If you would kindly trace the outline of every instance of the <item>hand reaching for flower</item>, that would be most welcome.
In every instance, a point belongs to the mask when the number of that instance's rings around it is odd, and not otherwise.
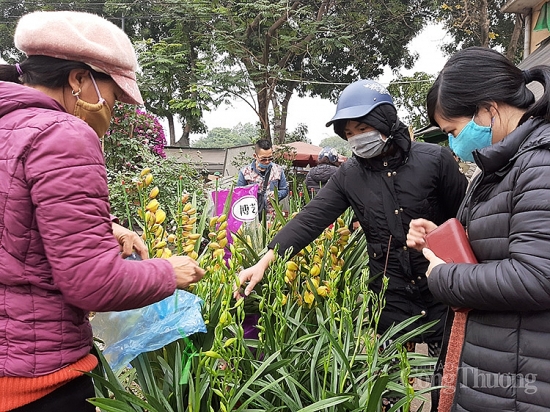
[[[274,250],[270,249],[256,264],[244,270],[239,273],[239,281],[240,287],[235,287],[234,295],[235,299],[239,299],[240,297],[247,296],[252,292],[254,288],[263,278],[265,272],[269,266],[269,265],[275,258]],[[245,285],[244,293],[242,289]]]
[[[113,222],[112,225],[113,234],[119,243],[123,259],[124,258],[130,256],[134,250],[139,254],[142,259],[149,259],[147,247],[141,238],[134,232],[118,224]]]
[[[199,267],[196,261],[187,256],[174,256],[167,259],[173,266],[176,278],[177,289],[186,289],[190,284],[198,282],[205,275],[205,270]]]

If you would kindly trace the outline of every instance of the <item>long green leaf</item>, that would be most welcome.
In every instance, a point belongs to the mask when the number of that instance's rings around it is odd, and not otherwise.
[[[270,392],[277,396],[277,400],[281,402],[286,406],[288,410],[297,410],[302,407],[301,403],[300,396],[297,391],[291,392],[294,397],[290,396],[286,391],[288,388],[289,378],[288,380],[289,373],[282,368],[281,369],[281,374],[284,379],[285,380],[281,381],[282,385],[272,385],[268,388]],[[258,386],[265,386],[277,380],[271,376],[266,376],[264,385],[262,380],[258,381]]]
[[[377,412],[382,398],[383,393],[385,392],[390,378],[388,375],[380,375],[376,380],[370,394],[366,412]]]
[[[323,325],[319,325],[319,328],[324,332],[324,336],[326,336],[328,340],[332,343],[334,352],[340,357],[341,364],[345,369],[353,383],[354,391],[356,391],[356,386],[355,381],[353,377],[353,373],[347,361],[347,355],[343,352],[341,347],[338,343],[330,333]]]
[[[156,384],[155,377],[150,361],[146,353],[142,353],[132,361],[132,365],[136,368],[138,380],[140,386],[145,395],[150,401],[155,400],[159,401],[164,409],[164,412],[173,412],[173,409]]]
[[[281,362],[280,365],[276,362],[273,365],[272,362],[279,357],[281,351],[277,351],[268,358],[263,361],[260,367],[241,387],[235,396],[235,397],[229,405],[231,411],[233,409],[245,390],[250,386],[254,384],[262,375],[271,368],[276,368],[285,363]]]
[[[283,389],[278,394],[286,399],[286,404],[292,407],[292,410],[296,410],[302,407],[302,403],[301,398],[304,394],[301,388],[296,387],[295,380],[287,378],[285,382],[286,386],[292,397]],[[283,376],[289,377],[293,374],[285,367],[281,367],[280,372]]]
[[[321,351],[326,350],[327,346],[327,341],[326,336],[320,335],[316,342],[315,348],[312,354],[311,358],[310,373],[309,373],[311,393],[313,399],[320,399],[321,395],[322,386],[318,383],[320,378],[317,372],[317,368],[320,362],[321,355]]]
[[[317,402],[313,404],[301,409],[296,412],[311,412],[320,411],[332,406],[335,406],[346,402],[354,396],[349,395],[347,396],[336,396],[328,399],[324,399]]]
[[[173,393],[176,400],[176,412],[185,412],[185,407],[183,404],[183,394],[181,382],[181,374],[182,370],[181,367],[182,363],[181,348],[179,342],[176,342],[174,354],[173,353],[174,361],[174,367],[173,371],[174,375],[173,380]]]
[[[144,392],[157,396],[159,391],[155,381],[150,362],[146,353],[143,353],[138,356],[130,363],[134,366],[138,372],[138,381],[141,388]]]
[[[110,366],[99,347],[98,347],[94,341],[94,349],[95,353],[99,360],[99,363],[102,367],[103,371],[104,371],[109,382],[119,389],[124,391],[125,389],[118,379],[115,375]]]
[[[294,376],[288,375],[286,376],[287,382],[291,381],[294,386],[300,390],[300,394],[305,398],[310,400],[311,401],[315,401],[315,399],[309,389],[307,388],[293,377]]]
[[[273,387],[274,387],[282,381],[286,380],[286,376],[281,376],[281,377],[269,383],[262,385],[260,389],[254,392],[248,399],[244,400],[240,406],[235,410],[234,406],[230,409],[238,412],[242,412],[247,411],[246,407],[253,401],[254,401],[261,397],[262,394],[267,391],[271,391]],[[230,405],[234,403],[231,401]],[[249,385],[244,384],[247,386]]]
[[[105,412],[135,412],[136,410],[126,403],[126,402],[114,399],[104,398],[92,398],[88,400],[88,401],[95,406],[100,407],[101,410]]]

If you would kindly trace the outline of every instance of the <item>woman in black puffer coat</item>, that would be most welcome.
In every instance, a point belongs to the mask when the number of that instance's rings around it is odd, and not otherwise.
[[[469,48],[458,52],[448,61],[428,94],[428,111],[431,122],[450,134],[451,147],[463,160],[474,160],[482,172],[474,178],[458,214],[466,230],[479,264],[446,264],[426,248],[423,254],[430,260],[428,283],[430,290],[437,299],[451,306],[469,309],[458,339],[451,338],[443,380],[453,384],[441,391],[440,412],[455,411],[506,411],[537,412],[550,411],[550,149],[550,67],[540,66],[523,72],[496,51],[484,48]],[[423,237],[437,226],[424,220],[413,220],[407,242],[408,246],[421,249],[424,245]],[[538,101],[526,85],[535,80],[544,86],[544,95]]]

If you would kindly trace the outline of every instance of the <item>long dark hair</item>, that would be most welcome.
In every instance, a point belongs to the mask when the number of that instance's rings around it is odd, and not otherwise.
[[[50,88],[57,88],[62,87],[67,84],[67,81],[70,71],[74,69],[85,69],[91,71],[95,79],[107,79],[111,78],[107,74],[98,72],[94,70],[89,66],[84,63],[80,62],[65,60],[47,56],[31,56],[19,64],[19,68],[23,74],[20,74],[16,65],[0,65],[0,81],[4,81],[22,84],[24,83],[31,86],[36,85],[44,86]]]
[[[439,126],[434,118],[435,112],[447,119],[459,117],[472,117],[482,107],[488,107],[491,102],[504,103],[513,107],[526,110],[518,125],[530,117],[543,117],[550,121],[550,96],[548,88],[550,84],[550,66],[539,66],[523,71],[517,67],[499,52],[487,48],[477,47],[471,47],[459,51],[449,59],[429,91],[427,97],[427,109],[430,122],[434,125]],[[542,84],[544,91],[543,95],[535,102],[534,94],[525,86],[532,81],[536,81]]]

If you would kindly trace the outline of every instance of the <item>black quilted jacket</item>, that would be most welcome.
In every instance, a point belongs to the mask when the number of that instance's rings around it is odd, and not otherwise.
[[[337,166],[330,164],[320,164],[320,165],[313,167],[308,173],[306,177],[305,182],[307,188],[310,193],[317,194],[318,191],[327,184],[328,181],[334,173],[338,170]]]
[[[530,119],[501,141],[475,154],[476,161],[482,172],[474,180],[459,214],[460,219],[467,227],[472,246],[480,265],[448,264],[435,267],[429,278],[429,287],[434,295],[449,305],[470,308],[453,407],[453,411],[550,411],[550,150],[550,125],[541,119]]]
[[[386,297],[386,305],[380,324],[381,331],[414,315],[424,313],[421,323],[445,317],[446,306],[435,301],[428,288],[425,273],[429,262],[419,253],[406,247],[406,236],[410,220],[423,217],[438,223],[455,216],[466,190],[467,181],[449,150],[441,146],[425,143],[407,141],[395,141],[396,153],[388,158],[367,161],[353,157],[344,163],[312,201],[278,233],[269,246],[280,245],[279,254],[291,246],[297,252],[307,245],[348,208],[352,207],[367,238],[370,270],[372,274],[382,274],[388,256],[387,274],[390,279]],[[443,322],[439,322],[434,333],[420,338],[426,342],[439,341],[442,336]],[[376,292],[381,286],[381,276],[371,284]]]

